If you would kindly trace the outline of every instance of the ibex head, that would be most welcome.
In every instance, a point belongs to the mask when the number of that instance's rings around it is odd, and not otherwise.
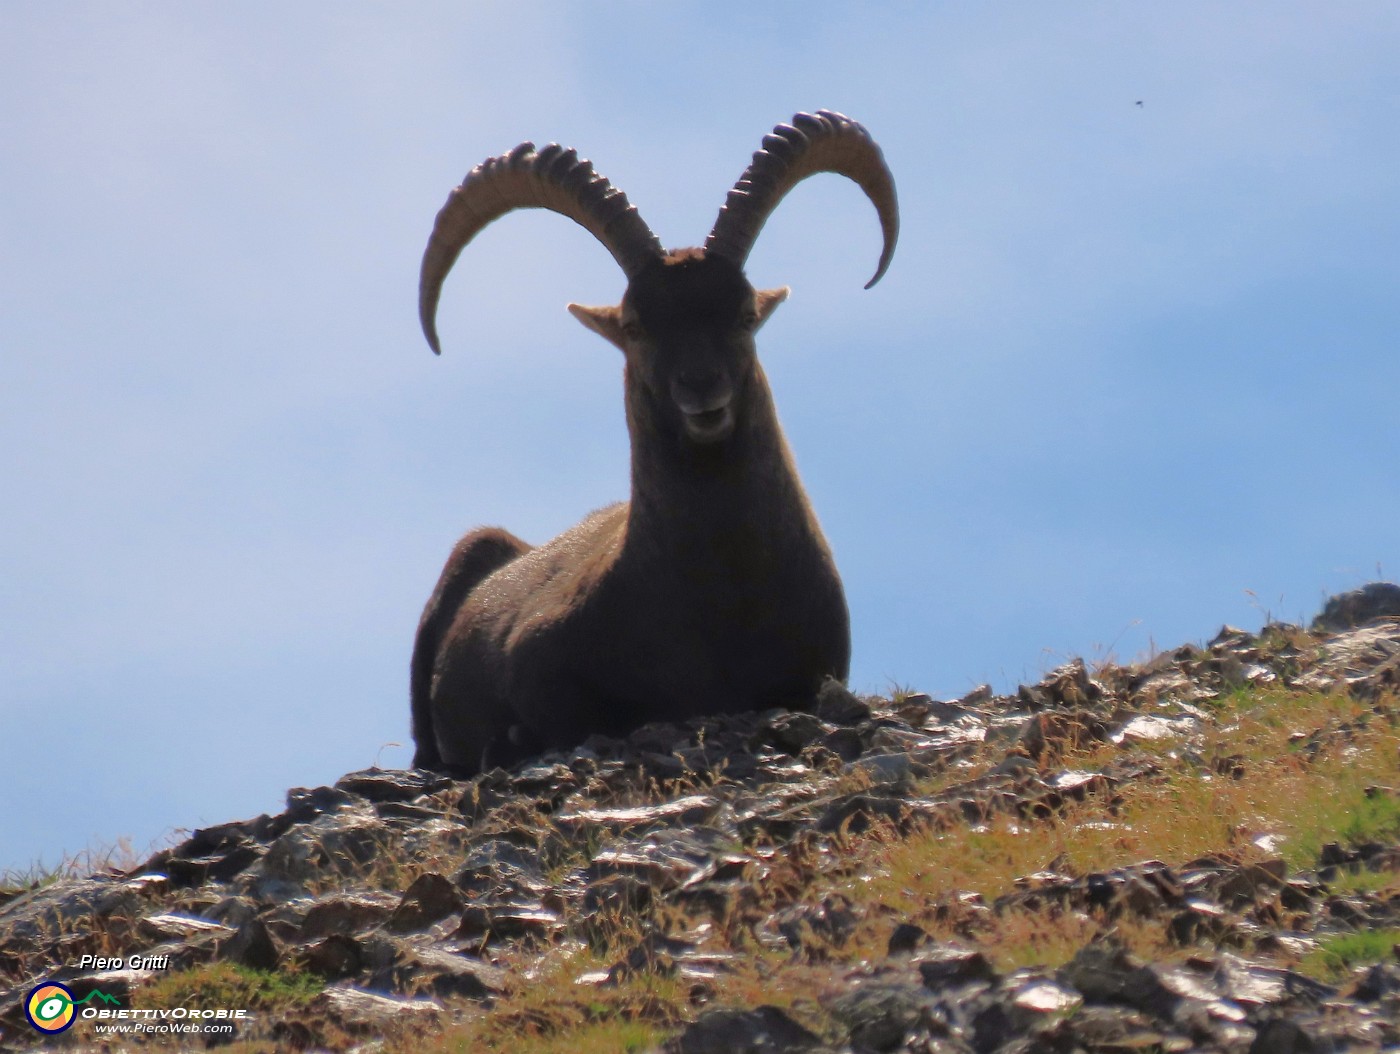
[[[828,170],[856,180],[877,208],[885,240],[879,265],[867,288],[885,274],[899,233],[895,187],[880,150],[860,123],[825,109],[775,127],[729,195],[703,248],[667,252],[624,195],[571,150],[552,144],[538,151],[528,142],[475,168],[442,207],[423,260],[420,282],[420,316],[430,346],[440,351],[434,318],[442,283],[460,251],[486,225],[514,208],[542,207],[569,217],[588,229],[612,254],[629,281],[622,303],[608,307],[568,306],[576,318],[620,348],[626,356],[629,416],[645,415],[648,428],[701,447],[729,439],[741,419],[754,377],[759,377],[753,335],[787,295],[788,289],[754,290],[742,270],[762,225],[783,197],[803,178]]]

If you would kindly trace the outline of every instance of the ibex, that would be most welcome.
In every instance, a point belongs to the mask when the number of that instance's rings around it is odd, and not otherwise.
[[[818,172],[836,172],[857,182],[878,210],[884,247],[870,288],[885,273],[896,245],[898,213],[894,183],[880,150],[862,125],[836,112],[819,111],[776,126],[729,195],[703,248],[667,252],[625,197],[571,149],[525,143],[474,168],[441,209],[425,252],[420,275],[420,315],[427,342],[439,353],[435,319],[442,283],[461,251],[483,227],[515,208],[548,208],[584,226],[609,250],[628,280],[619,306],[567,306],[582,323],[618,347],[625,357],[624,395],[631,454],[631,498],[594,512],[578,525],[536,549],[500,528],[476,529],[458,542],[422,615],[412,660],[411,699],[416,766],[466,776],[551,749],[573,746],[595,732],[619,733],[644,722],[811,703],[825,678],[846,680],[850,655],[849,614],[833,558],[796,473],[755,348],[754,335],[788,294],[788,289],[754,290],[743,267],[766,218],[797,183]]]

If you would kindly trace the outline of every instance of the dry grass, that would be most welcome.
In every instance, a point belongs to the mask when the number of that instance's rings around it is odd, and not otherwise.
[[[51,866],[38,861],[28,867],[0,869],[0,904],[6,899],[50,884],[61,879],[89,876],[95,874],[125,871],[135,867],[146,856],[137,852],[129,839],[121,838],[108,845],[99,845],[61,859],[57,864]]]
[[[613,987],[580,982],[580,978],[600,975],[617,956],[615,948],[598,953],[580,942],[547,951],[542,963],[516,963],[519,984],[491,1010],[472,1013],[466,1021],[438,1035],[407,1037],[393,1048],[411,1054],[434,1052],[462,1052],[466,1054],[515,1054],[526,1049],[532,1054],[599,1054],[650,1049],[684,1022],[687,999],[687,983],[653,974],[639,974]],[[500,965],[510,967],[511,954]]]
[[[1034,822],[1004,816],[984,825],[923,832],[889,843],[868,856],[861,880],[847,885],[848,894],[873,900],[945,936],[954,936],[967,921],[946,908],[951,893],[976,893],[986,902],[1017,890],[1017,878],[1045,869],[1078,876],[1152,859],[1178,864],[1217,853],[1245,862],[1271,856],[1254,841],[1270,835],[1291,868],[1313,867],[1325,842],[1400,841],[1400,797],[1367,791],[1400,780],[1400,737],[1394,723],[1368,705],[1339,696],[1243,691],[1218,704],[1220,724],[1207,733],[1199,750],[1159,753],[1159,776],[1118,786],[1112,795],[1074,804],[1049,820]],[[976,935],[979,943],[1008,965],[1022,963],[1030,935],[1044,963],[1059,961],[1105,924],[1099,921],[1038,919],[1034,921],[995,919]],[[1067,767],[1094,770],[1115,752],[1106,747],[1065,757]]]

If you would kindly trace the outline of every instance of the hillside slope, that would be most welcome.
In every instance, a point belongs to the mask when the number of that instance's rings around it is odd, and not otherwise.
[[[1257,635],[1227,627],[1204,647],[1184,646],[1135,665],[1069,663],[1012,696],[860,698],[829,684],[808,713],[773,712],[647,728],[463,783],[419,772],[364,770],[323,788],[291,790],[285,812],[203,830],[127,872],[57,878],[36,888],[0,890],[0,1044],[7,1049],[198,1049],[436,1051],[921,1052],[1344,1051],[1400,1045],[1400,590],[1380,583],[1333,600],[1311,629],[1271,623]],[[68,1031],[47,1037],[25,1020],[27,997],[43,981],[66,985],[76,1020]]]

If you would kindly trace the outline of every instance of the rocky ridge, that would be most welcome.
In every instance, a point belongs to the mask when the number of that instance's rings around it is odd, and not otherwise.
[[[510,1008],[511,998],[574,948],[603,949],[612,959],[568,979],[578,990],[615,988],[641,976],[670,979],[684,997],[649,1011],[671,1054],[935,1052],[950,1054],[1170,1051],[1304,1052],[1400,1049],[1400,961],[1378,961],[1339,983],[1324,983],[1288,965],[1327,934],[1400,929],[1400,843],[1327,844],[1309,868],[1293,869],[1263,841],[1254,851],[1077,873],[1049,862],[992,903],[951,889],[934,910],[956,919],[956,940],[883,907],[791,879],[796,860],[811,871],[838,873],[849,840],[873,833],[889,839],[1009,817],[1031,824],[1155,775],[1149,744],[1178,743],[1185,756],[1215,718],[1211,701],[1245,686],[1346,694],[1365,703],[1358,719],[1315,729],[1297,750],[1326,751],[1367,723],[1394,730],[1400,721],[1400,587],[1376,584],[1331,601],[1310,629],[1270,623],[1258,635],[1226,627],[1206,647],[1185,646],[1138,665],[1089,668],[1077,659],[1007,697],[983,688],[950,702],[915,694],[872,700],[830,683],[806,713],[780,711],[645,727],[623,740],[594,737],[577,749],[461,782],[425,772],[362,770],[325,787],[289,791],[285,811],[201,830],[129,871],[62,880],[0,899],[0,1042],[21,1049],[43,1039],[24,1021],[23,998],[41,980],[63,981],[79,999],[96,989],[128,1006],[163,975],[220,961],[314,978],[316,992],[302,1004],[255,1013],[236,1036],[278,1049],[380,1049]],[[1109,936],[1086,943],[1057,967],[1001,968],[978,942],[980,919],[1013,911],[1058,913],[1159,927],[1181,954],[1145,962]],[[798,961],[822,982],[820,1026],[788,1005],[737,1006],[719,997],[744,957],[762,953]],[[888,935],[879,955],[842,956],[855,931],[878,924]],[[107,1050],[81,1021],[54,1045]],[[1339,891],[1337,876],[1365,871],[1396,880]],[[1198,758],[1213,778],[1239,778],[1229,757]],[[1075,765],[1075,751],[1090,748],[1099,764]],[[123,962],[81,969],[83,955]]]

